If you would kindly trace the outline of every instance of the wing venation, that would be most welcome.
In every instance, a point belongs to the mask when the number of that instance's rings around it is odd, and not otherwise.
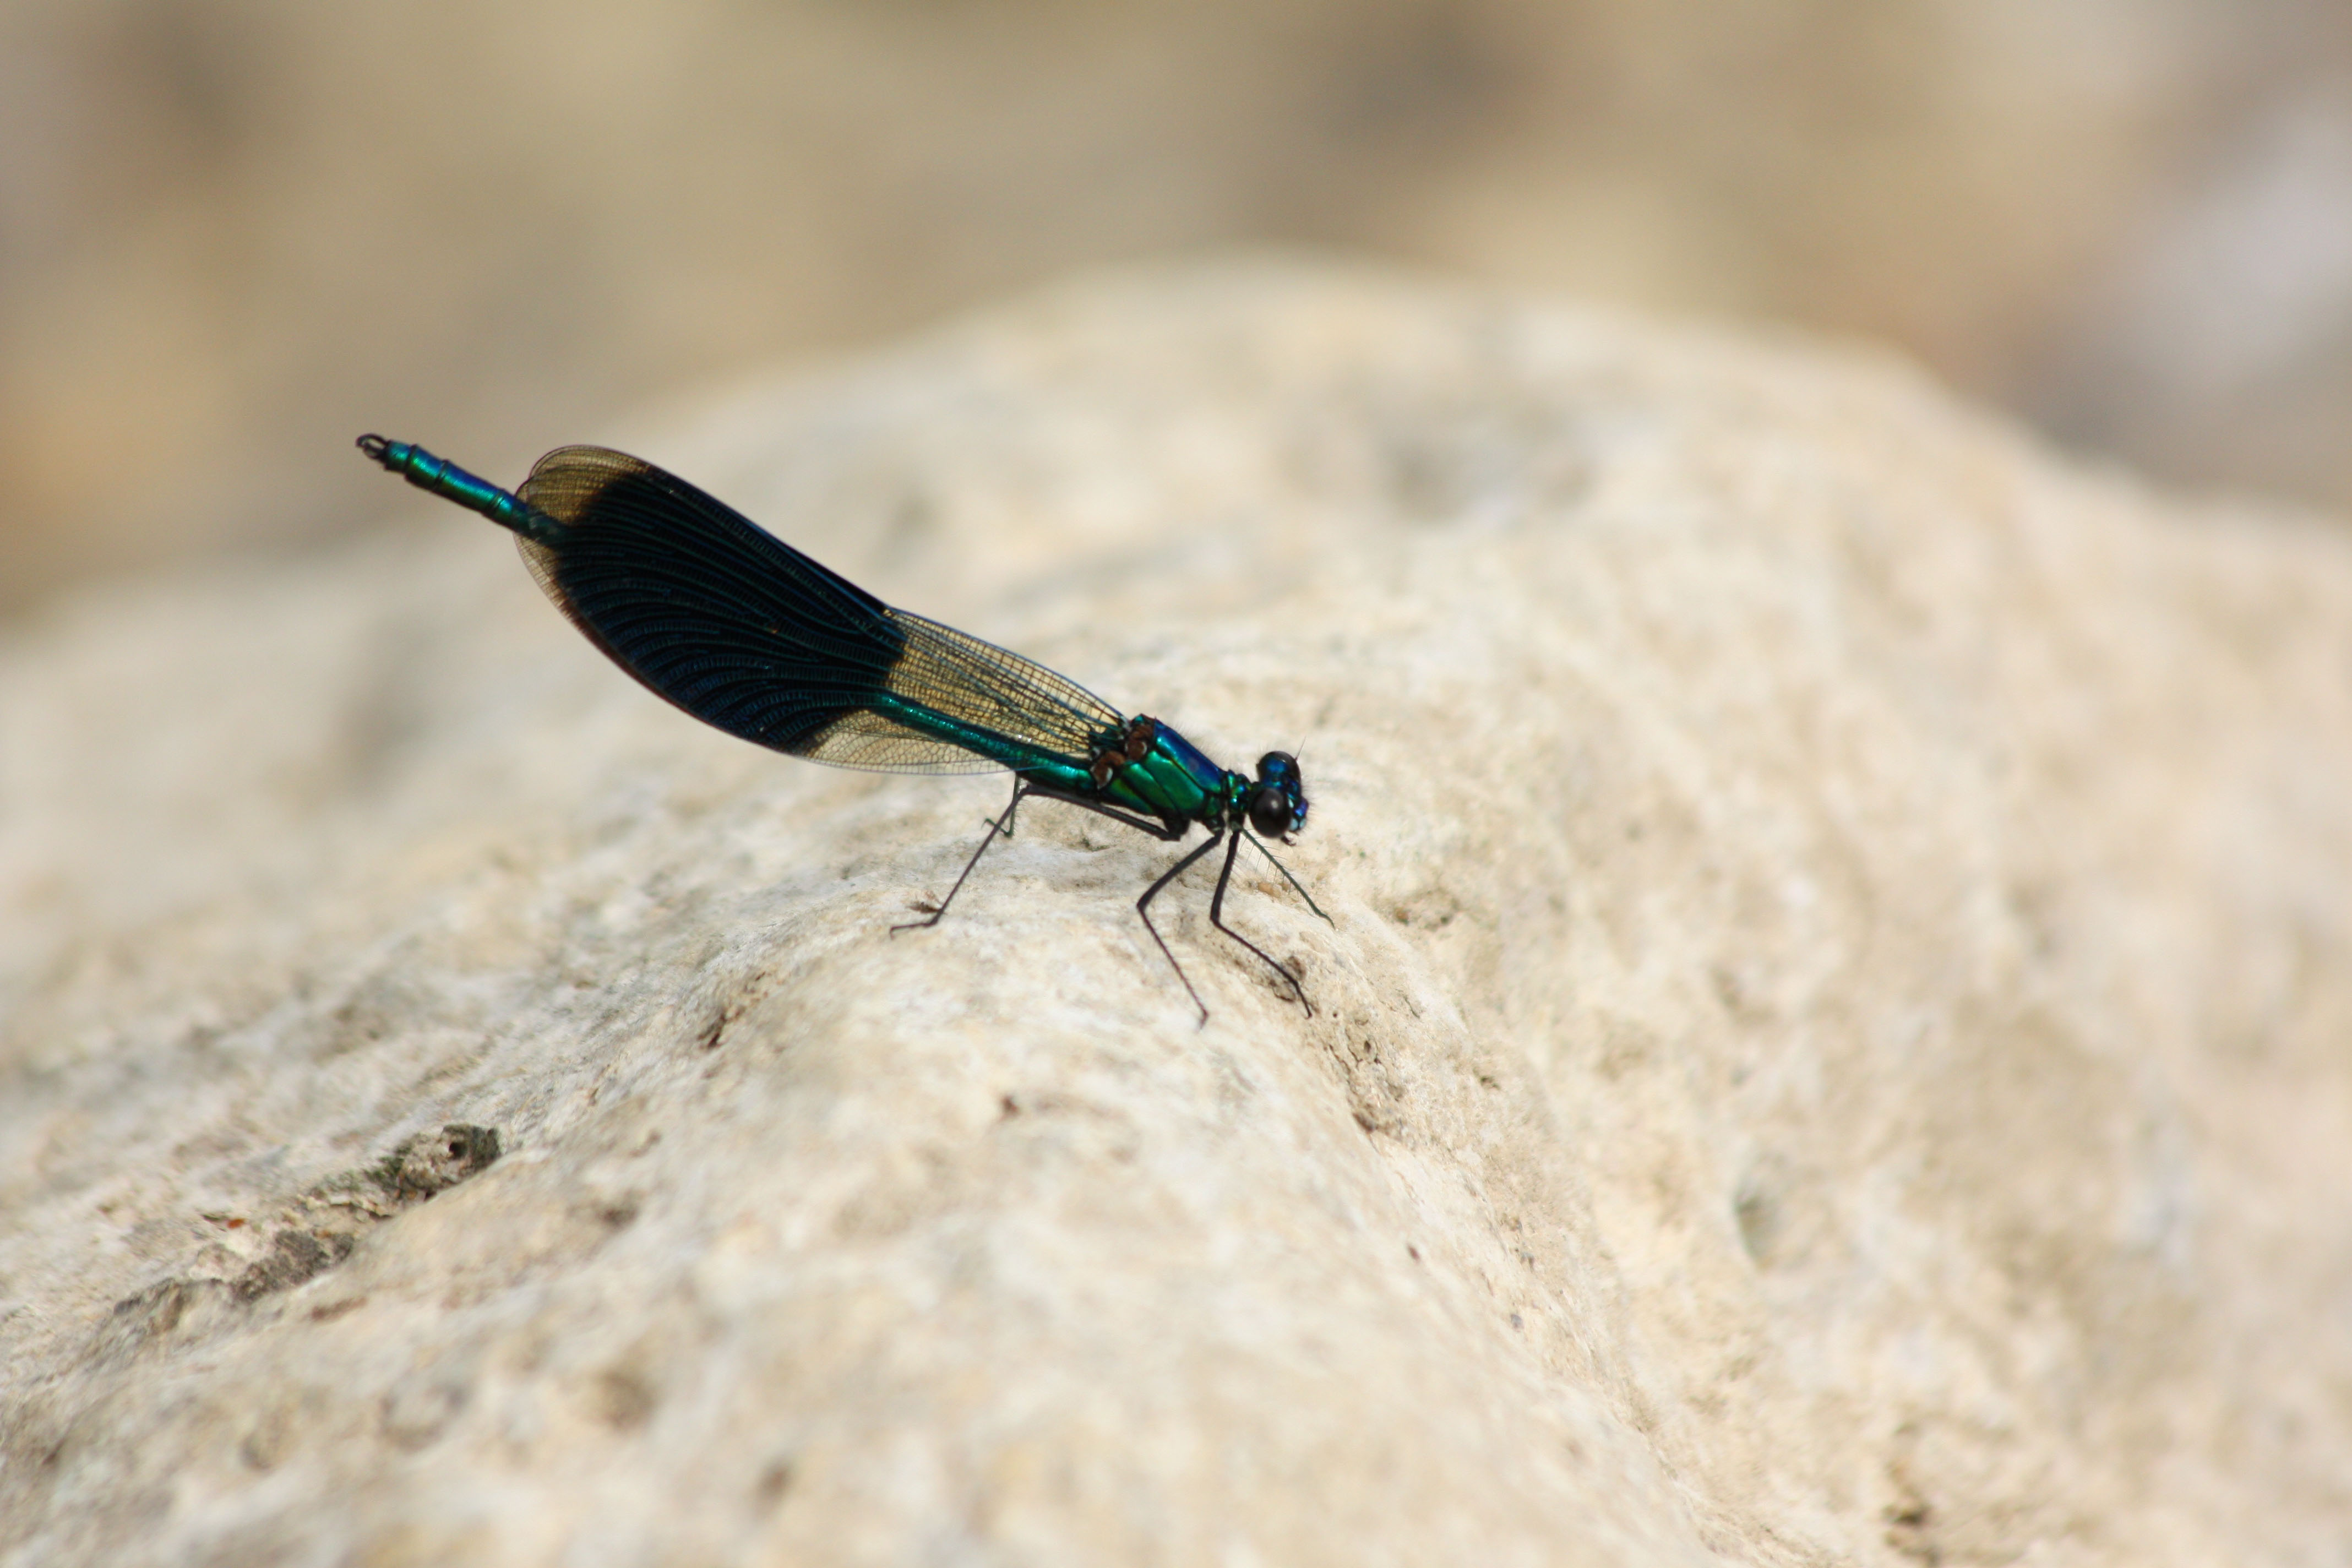
[[[555,544],[518,540],[526,563],[548,597],[607,655],[656,694],[731,735],[819,762],[868,770],[941,773],[985,771],[1033,760],[1084,761],[1124,720],[1110,705],[1043,666],[948,626],[891,607],[775,538],[705,492],[644,461],[604,447],[567,447],[547,454],[516,493],[565,527]]]

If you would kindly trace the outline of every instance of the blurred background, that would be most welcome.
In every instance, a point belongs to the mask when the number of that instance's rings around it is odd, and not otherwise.
[[[842,350],[1086,264],[1269,242],[1382,258],[1526,289],[1876,339],[2069,444],[2181,481],[2352,504],[2352,10],[2340,0],[0,0],[0,616],[19,616],[78,580],[233,548],[278,548],[365,525],[400,504],[350,451],[362,428],[421,438],[507,480],[540,450],[699,383],[792,355]]]

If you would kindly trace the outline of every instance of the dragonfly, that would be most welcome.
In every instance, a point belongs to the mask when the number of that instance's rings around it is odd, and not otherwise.
[[[781,541],[705,491],[642,459],[599,446],[566,446],[547,453],[510,492],[415,445],[366,434],[356,444],[364,455],[412,485],[478,513],[515,534],[523,561],[548,598],[607,657],[656,696],[719,730],[776,751],[841,767],[940,775],[1009,769],[1013,793],[947,893],[924,919],[891,926],[895,932],[937,926],[992,843],[1013,836],[1018,807],[1032,797],[1067,803],[1173,844],[1200,826],[1209,836],[1144,889],[1135,910],[1207,1025],[1209,1009],[1150,916],[1158,894],[1221,844],[1228,846],[1209,909],[1212,925],[1265,963],[1310,1016],[1315,1011],[1298,977],[1223,919],[1223,903],[1241,847],[1252,844],[1320,919],[1330,920],[1265,842],[1294,843],[1309,810],[1297,757],[1283,751],[1264,753],[1253,776],[1220,766],[1171,726],[1149,715],[1128,716],[1064,676],[1010,650],[888,605]]]

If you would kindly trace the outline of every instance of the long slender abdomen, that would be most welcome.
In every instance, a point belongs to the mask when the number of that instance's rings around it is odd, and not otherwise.
[[[506,490],[414,444],[393,441],[373,433],[360,437],[355,444],[367,457],[417,488],[477,512],[523,537],[549,546],[560,544],[564,533],[561,523]]]

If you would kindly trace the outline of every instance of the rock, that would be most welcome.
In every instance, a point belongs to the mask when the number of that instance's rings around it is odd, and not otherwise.
[[[956,875],[1003,784],[855,775],[773,756],[698,728],[623,679],[543,605],[486,524],[419,498],[404,528],[313,559],[106,590],[16,632],[0,668],[0,1563],[874,1562],[2292,1563],[2325,1560],[2352,1519],[2352,541],[2311,520],[2164,499],[2064,464],[1877,361],[1272,263],[1099,279],[830,372],[745,389],[626,438],[891,600],[1024,650],[1243,767],[1271,746],[1300,752],[1314,815],[1286,862],[1334,923],[1245,860],[1226,916],[1303,978],[1316,1015],[1208,924],[1202,871],[1156,907],[1213,1015],[1204,1027],[1130,907],[1173,849],[1055,805],[1032,805],[933,931],[889,935]],[[400,431],[509,482],[521,466],[446,431]],[[355,511],[392,482],[352,458]]]

